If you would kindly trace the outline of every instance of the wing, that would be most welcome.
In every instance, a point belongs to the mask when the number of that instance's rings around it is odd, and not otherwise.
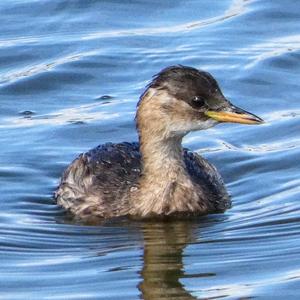
[[[135,184],[141,172],[141,157],[138,143],[130,143],[125,142],[117,144],[108,143],[95,148],[86,153],[87,161],[88,159],[89,168],[94,177],[93,185],[101,191],[106,190],[113,192],[119,190],[123,190],[127,187]]]
[[[222,212],[231,207],[231,202],[229,194],[228,194],[221,176],[215,167],[205,159],[199,155],[184,148],[184,159],[186,166],[188,172],[195,184],[197,184],[202,193],[207,196],[208,200],[212,203],[216,210],[217,211]]]
[[[138,143],[124,143],[115,144],[109,143],[97,147],[81,155],[73,161],[63,174],[59,187],[55,194],[58,203],[75,215],[83,219],[91,218],[89,216],[110,217],[116,215],[126,214],[126,212],[121,212],[120,209],[128,208],[128,204],[124,203],[124,196],[129,188],[135,185],[141,172],[141,163]]]

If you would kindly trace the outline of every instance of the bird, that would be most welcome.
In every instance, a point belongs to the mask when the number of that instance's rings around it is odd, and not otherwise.
[[[221,176],[213,164],[198,154],[182,146],[182,140],[184,136],[193,131],[204,130],[223,122],[228,122],[246,124],[260,124],[264,122],[261,118],[234,105],[224,96],[215,78],[208,72],[188,66],[174,65],[162,69],[158,74],[154,75],[137,102],[135,121],[138,137],[138,142],[105,143],[79,155],[66,169],[63,174],[54,195],[57,204],[63,207],[74,219],[87,222],[92,222],[120,217],[130,217],[139,219],[150,218],[168,218],[195,217],[212,213],[221,213],[231,207],[231,200]]]

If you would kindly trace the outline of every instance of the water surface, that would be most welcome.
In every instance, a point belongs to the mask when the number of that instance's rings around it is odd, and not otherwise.
[[[0,145],[0,256],[1,260],[0,281],[0,299],[237,299],[254,298],[265,299],[300,298],[300,213],[299,160],[300,98],[299,85],[300,63],[300,4],[296,1],[228,1],[143,1],[139,0],[65,1],[5,0],[0,2]],[[212,215],[195,220],[166,223],[136,222],[125,220],[111,222],[98,226],[85,226],[71,222],[65,216],[63,210],[55,205],[52,194],[64,169],[76,155],[104,142],[132,141],[137,139],[133,119],[137,99],[150,78],[162,68],[174,64],[184,64],[207,70],[217,78],[225,95],[236,104],[264,118],[267,123],[261,126],[221,125],[209,130],[188,135],[184,141],[185,146],[205,156],[218,167],[233,198],[233,208],[224,214]]]

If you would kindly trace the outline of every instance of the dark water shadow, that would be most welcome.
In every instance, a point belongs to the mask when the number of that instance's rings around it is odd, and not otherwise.
[[[185,277],[183,257],[184,257],[183,253],[186,246],[193,241],[196,224],[191,222],[179,221],[176,222],[172,222],[146,223],[142,224],[142,230],[144,237],[143,267],[141,273],[142,280],[138,287],[141,292],[140,298],[145,300],[162,299],[182,299],[180,300],[196,299],[184,286],[180,280]]]
[[[77,223],[69,216],[69,221],[65,214],[64,214],[58,223],[77,225],[81,228],[92,228],[96,229],[99,228],[102,233],[101,238],[109,239],[105,244],[109,244],[109,248],[105,250],[106,255],[111,250],[119,248],[123,248],[126,243],[129,248],[133,245],[139,244],[143,240],[141,260],[138,273],[140,278],[137,287],[140,293],[139,298],[145,300],[176,299],[183,300],[200,299],[192,295],[192,291],[187,289],[183,282],[187,278],[197,278],[201,281],[216,276],[216,273],[199,272],[188,275],[185,270],[190,265],[183,260],[189,256],[184,252],[188,246],[194,244],[199,244],[199,236],[201,236],[201,232],[213,227],[215,231],[226,222],[227,218],[225,215],[213,215],[191,220],[184,219],[180,220],[171,219],[166,221],[159,220],[144,221],[132,220],[125,218],[119,218],[112,220],[100,222],[96,224]],[[111,268],[110,271],[120,271],[126,268],[119,266],[116,268]],[[102,258],[104,252],[100,251],[96,255]],[[132,265],[127,260],[127,267]],[[87,227],[83,225],[92,225],[92,227]]]

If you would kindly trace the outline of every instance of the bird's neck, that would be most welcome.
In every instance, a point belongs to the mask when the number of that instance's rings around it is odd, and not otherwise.
[[[147,136],[140,135],[140,149],[142,157],[143,171],[143,178],[144,180],[152,182],[156,180],[162,181],[167,181],[177,179],[180,173],[181,175],[185,174],[185,166],[183,160],[182,137],[174,137],[166,139],[161,139],[155,136]]]
[[[158,138],[152,137],[146,139],[146,135],[140,138],[140,149],[142,156],[142,164],[143,168],[142,175],[139,180],[139,186],[137,190],[133,192],[131,197],[132,205],[132,212],[129,212],[134,215],[145,216],[170,214],[178,210],[182,211],[186,209],[186,203],[191,202],[186,198],[190,195],[195,198],[193,191],[193,185],[185,167],[183,159],[183,152],[181,144],[182,138],[174,138],[166,140],[162,140]]]

